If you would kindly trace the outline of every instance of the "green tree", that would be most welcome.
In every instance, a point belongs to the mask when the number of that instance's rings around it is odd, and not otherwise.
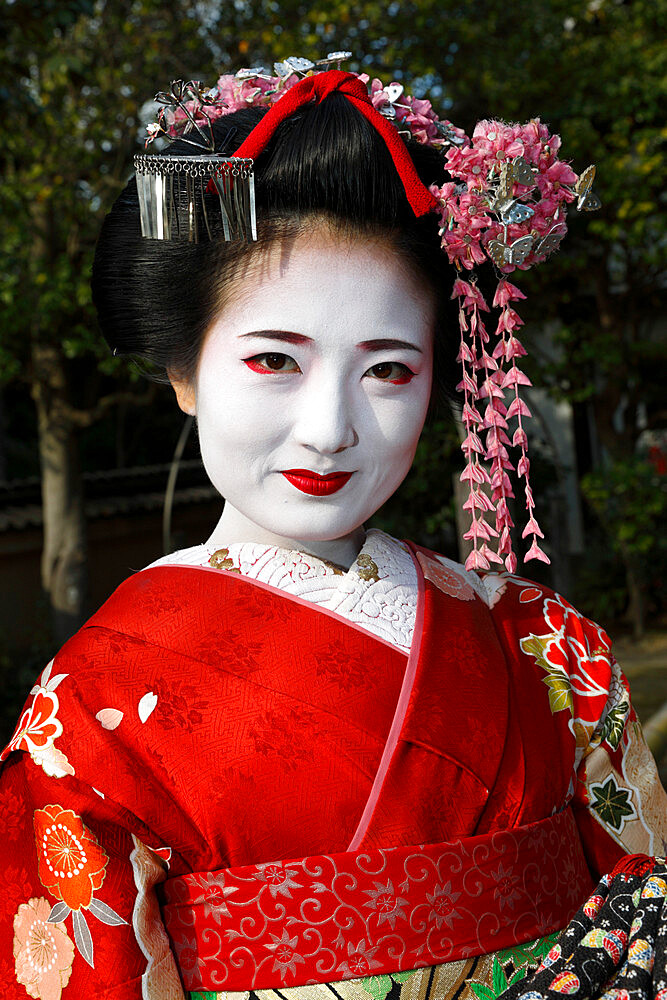
[[[3,45],[1,90],[4,98],[4,132],[0,155],[3,182],[0,194],[2,269],[0,284],[3,319],[0,335],[0,380],[22,379],[29,388],[36,408],[42,483],[44,538],[42,580],[53,610],[55,637],[61,642],[85,617],[87,555],[79,454],[79,434],[118,406],[152,401],[153,393],[138,386],[130,369],[110,358],[96,331],[89,286],[92,253],[102,217],[131,172],[131,156],[140,146],[141,108],[165,78],[196,75],[196,69],[212,62],[212,40],[204,29],[195,3],[170,3],[38,2],[1,2],[0,29]],[[109,376],[122,376],[105,395],[90,399],[88,374],[95,366]]]

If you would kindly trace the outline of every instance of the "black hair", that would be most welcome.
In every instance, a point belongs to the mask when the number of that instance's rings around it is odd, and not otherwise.
[[[194,378],[203,338],[221,309],[243,259],[270,243],[296,236],[319,218],[345,234],[379,240],[398,253],[415,276],[432,290],[436,305],[434,397],[452,397],[456,375],[455,352],[457,321],[450,299],[452,271],[441,248],[436,216],[415,218],[390,154],[379,133],[342,94],[333,93],[320,103],[308,105],[282,123],[255,164],[258,243],[225,242],[215,194],[205,196],[212,201],[207,212],[212,238],[198,243],[149,239],[141,237],[136,181],[132,178],[113,206],[102,227],[94,259],[92,289],[102,332],[112,351],[140,358],[162,373],[170,371],[185,379]],[[241,144],[267,111],[250,107],[224,116],[212,125],[217,152],[229,155]],[[405,144],[423,184],[441,183],[446,179],[442,154],[409,138]],[[193,154],[193,147],[179,140],[169,147],[169,154]]]

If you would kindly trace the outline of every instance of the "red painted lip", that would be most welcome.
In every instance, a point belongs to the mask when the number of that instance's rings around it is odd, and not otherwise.
[[[352,472],[339,472],[323,476],[309,470],[296,469],[282,471],[283,476],[294,486],[302,492],[314,496],[329,496],[339,491],[348,481],[353,474]]]

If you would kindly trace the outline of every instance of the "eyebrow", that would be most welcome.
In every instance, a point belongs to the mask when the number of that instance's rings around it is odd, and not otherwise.
[[[251,337],[285,342],[295,344],[300,344],[308,342],[312,342],[312,339],[304,335],[292,332],[276,330],[256,330],[240,335],[240,339]]]
[[[398,339],[386,338],[380,338],[361,342],[358,346],[363,350],[369,352],[396,349],[403,349],[415,351],[419,353],[423,353],[420,347],[412,343]]]
[[[257,330],[240,335],[240,339],[252,337],[295,344],[311,343],[313,338],[293,332],[277,330]],[[398,339],[388,338],[379,338],[361,342],[358,346],[365,352],[375,352],[394,349],[403,349],[423,353],[421,348],[412,343]]]

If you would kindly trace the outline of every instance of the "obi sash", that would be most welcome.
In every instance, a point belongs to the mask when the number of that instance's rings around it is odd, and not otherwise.
[[[514,829],[425,846],[364,850],[237,867],[170,878],[164,881],[162,914],[186,989],[241,991],[287,987],[399,972],[463,959],[521,944],[564,928],[593,886],[572,811],[568,808],[554,816]]]

